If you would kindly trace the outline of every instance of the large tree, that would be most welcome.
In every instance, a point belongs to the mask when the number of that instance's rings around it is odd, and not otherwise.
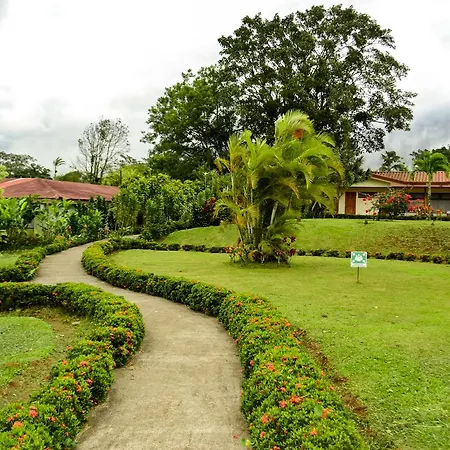
[[[297,12],[284,17],[277,15],[271,20],[262,19],[261,15],[244,18],[241,26],[231,36],[219,38],[222,49],[220,67],[235,75],[235,81],[239,88],[238,105],[240,124],[253,130],[259,135],[269,137],[273,135],[273,124],[278,116],[291,109],[300,109],[306,112],[314,122],[316,129],[331,133],[335,140],[337,149],[345,154],[350,149],[353,155],[383,150],[383,139],[386,133],[396,129],[407,130],[412,119],[412,100],[415,94],[400,89],[396,83],[407,75],[408,68],[393,57],[391,51],[396,47],[390,30],[382,28],[366,14],[358,13],[353,7],[345,8],[340,5],[327,9],[322,6],[315,6],[304,12]],[[345,166],[347,160],[341,158]]]
[[[234,97],[237,93],[233,84],[229,82],[217,68],[212,66],[201,69],[195,76],[192,71],[182,74],[182,81],[166,89],[165,93],[158,100],[156,105],[149,109],[147,123],[150,129],[142,136],[142,142],[150,143],[149,162],[153,168],[179,178],[191,178],[192,171],[201,166],[205,166],[207,171],[214,167],[214,161],[217,157],[225,155],[229,136],[235,129],[236,123],[236,115]]]
[[[50,170],[38,164],[37,163],[36,159],[29,155],[23,154],[5,153],[7,152],[0,151],[0,165],[5,166],[8,173],[8,178],[43,178],[50,179]]]
[[[403,171],[409,171],[405,164],[403,158],[394,151],[387,151],[382,154],[382,164],[378,170],[383,172],[398,171],[402,172]]]
[[[101,183],[104,176],[111,171],[118,167],[121,161],[125,158],[129,152],[130,148],[128,140],[129,128],[119,119],[112,120],[101,118],[98,123],[92,123],[87,126],[78,142],[80,154],[77,158],[74,165],[77,170],[82,173],[85,179],[91,183]]]

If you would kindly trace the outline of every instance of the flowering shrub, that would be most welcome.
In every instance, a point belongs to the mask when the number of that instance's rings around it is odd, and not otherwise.
[[[372,212],[380,218],[386,217],[392,219],[395,217],[399,217],[404,216],[407,212],[412,210],[411,195],[407,194],[404,190],[396,189],[390,189],[387,191],[378,193],[373,196],[368,196],[363,199],[363,201],[372,201],[372,206],[366,210],[366,213]]]
[[[122,297],[109,294],[91,286],[72,284],[63,284],[54,286],[22,283],[1,283],[0,288],[0,311],[39,305],[58,306],[90,317],[99,324],[84,340],[69,348],[67,357],[55,365],[51,370],[48,383],[31,396],[30,401],[11,404],[0,410],[0,449],[61,449],[73,447],[76,435],[85,421],[90,408],[105,399],[113,380],[113,367],[124,365],[140,346],[144,335],[144,329],[142,317],[136,305],[129,303]],[[117,353],[118,344],[117,339],[124,348]]]
[[[304,332],[292,326],[286,318],[263,298],[244,295],[203,283],[190,281],[180,278],[161,276],[117,266],[105,255],[119,249],[135,248],[140,243],[147,249],[148,242],[124,240],[94,244],[83,253],[83,265],[88,272],[114,285],[149,294],[160,296],[173,301],[183,303],[195,310],[204,312],[218,317],[238,345],[239,353],[245,376],[242,399],[242,410],[248,421],[251,439],[251,446],[254,450],[277,449],[362,449],[366,447],[342,401],[303,343]]]

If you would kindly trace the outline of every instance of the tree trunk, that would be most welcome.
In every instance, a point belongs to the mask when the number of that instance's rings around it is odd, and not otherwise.
[[[432,216],[431,207],[431,188],[432,178],[430,180],[430,176],[428,179],[427,186],[427,197],[428,215],[428,220],[431,220],[431,214]],[[432,174],[431,176],[432,177]]]

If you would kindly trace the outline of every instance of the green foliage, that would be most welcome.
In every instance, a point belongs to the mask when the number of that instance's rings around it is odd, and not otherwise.
[[[199,182],[174,180],[164,174],[158,174],[149,176],[137,178],[121,189],[119,195],[114,198],[112,209],[119,229],[126,227],[134,228],[139,225],[144,227],[144,234],[152,239],[156,239],[178,229],[187,228],[193,224],[194,211],[198,208],[198,197],[204,186]]]
[[[403,158],[397,155],[395,151],[387,151],[382,154],[382,164],[378,170],[387,172],[392,171],[409,171],[405,164]]]
[[[218,208],[226,207],[230,211],[233,222],[237,225],[239,234],[239,244],[246,247],[246,255],[252,253],[252,259],[263,262],[278,255],[286,255],[286,236],[294,235],[297,231],[295,226],[300,217],[301,208],[314,202],[333,210],[337,191],[331,184],[330,179],[332,175],[342,175],[341,164],[332,149],[333,143],[329,137],[323,134],[316,134],[312,123],[305,114],[298,111],[290,111],[277,120],[275,131],[275,141],[273,146],[268,145],[266,141],[259,139],[253,140],[250,131],[231,137],[229,143],[229,159],[220,159],[216,162],[221,171],[225,167],[231,177],[231,189],[223,192],[221,198],[217,203]]]
[[[67,174],[57,176],[55,179],[59,181],[79,182],[81,183],[86,182],[84,183],[89,182],[83,178],[83,174],[79,171],[75,170],[76,171],[72,171],[65,173]]]
[[[149,153],[149,163],[153,170],[157,170],[179,179],[194,179],[194,170],[202,166],[204,171],[211,170],[214,166],[214,159],[226,155],[227,143],[230,134],[235,131],[236,114],[233,104],[233,87],[227,88],[228,84],[215,66],[200,69],[199,74],[195,75],[190,71],[182,74],[183,80],[171,87],[167,88],[163,96],[159,98],[156,105],[149,109],[149,115],[147,122],[150,130],[142,137],[142,142],[148,143],[153,146]]]
[[[427,205],[429,209],[429,220],[431,217],[432,212],[431,209],[431,190],[434,173],[440,171],[444,171],[448,177],[450,170],[450,164],[446,157],[442,153],[436,152],[433,153],[426,150],[413,160],[413,169],[411,173],[411,178],[413,179],[416,172],[424,171],[427,175]]]
[[[326,448],[361,449],[366,448],[341,400],[302,343],[302,331],[294,328],[282,315],[263,298],[243,295],[209,285],[178,278],[158,276],[140,271],[118,267],[107,258],[106,254],[122,248],[138,247],[143,241],[131,243],[126,240],[94,244],[83,253],[83,265],[88,272],[114,285],[184,303],[192,309],[217,316],[236,341],[246,377],[242,401],[242,410],[249,423],[253,449],[282,448],[297,448],[322,449]]]
[[[363,201],[369,200],[372,201],[372,206],[368,211],[372,211],[377,214],[377,218],[387,218],[391,219],[403,216],[409,211],[412,211],[411,195],[400,189],[388,189],[387,191],[381,192],[363,199]]]
[[[4,230],[6,235],[5,241],[0,243],[0,247],[6,247],[17,248],[25,244],[28,238],[27,229],[28,226],[35,216],[38,211],[38,202],[34,197],[14,198],[2,198],[0,195],[0,230]]]
[[[243,18],[241,26],[230,36],[223,36],[219,39],[221,58],[215,66],[202,69],[195,75],[187,71],[180,83],[166,89],[164,94],[150,110],[147,122],[149,130],[142,140],[152,145],[150,159],[152,165],[175,177],[191,176],[194,168],[204,165],[210,168],[215,155],[224,157],[228,136],[240,130],[250,129],[258,136],[272,142],[275,120],[288,111],[302,109],[313,121],[317,130],[330,133],[334,138],[346,175],[344,184],[351,185],[365,176],[361,156],[366,152],[381,151],[384,147],[383,137],[394,129],[407,130],[412,119],[412,100],[416,94],[399,89],[398,84],[408,74],[408,68],[393,57],[391,51],[396,47],[391,31],[383,28],[369,16],[353,9],[337,5],[329,8],[315,6],[303,12],[299,11],[283,17],[277,15],[267,20],[260,15]]]
[[[260,136],[271,137],[275,118],[289,110],[302,108],[313,121],[317,129],[331,133],[341,154],[344,166],[347,170],[345,154],[358,155],[383,149],[383,139],[386,133],[396,129],[407,129],[412,118],[411,99],[416,95],[398,88],[396,83],[407,75],[408,68],[394,59],[390,52],[395,46],[391,31],[381,28],[369,15],[358,13],[353,7],[347,8],[337,5],[327,9],[322,6],[315,6],[304,12],[296,12],[282,18],[276,14],[272,20],[265,20],[260,15],[244,18],[240,27],[231,36],[219,38],[222,49],[220,65],[234,78],[239,90],[238,100],[241,114],[241,125],[255,131]]]
[[[61,449],[72,447],[77,434],[86,420],[89,409],[105,398],[113,381],[113,367],[123,366],[141,345],[144,334],[143,320],[138,308],[121,297],[116,296],[86,285],[66,284],[52,286],[29,284],[3,283],[0,287],[0,310],[41,305],[62,306],[69,310],[88,316],[98,323],[98,327],[83,341],[69,350],[68,357],[54,366],[51,371],[48,383],[32,395],[29,402],[11,404],[0,411],[0,448],[42,449],[47,448]],[[121,351],[115,339],[126,345]]]
[[[8,171],[5,165],[0,164],[0,181],[7,177],[8,175]],[[0,194],[1,196],[1,192],[0,190]]]
[[[38,268],[40,261],[47,255],[59,252],[75,246],[84,244],[91,241],[89,238],[85,238],[75,237],[71,239],[67,239],[62,237],[57,237],[54,242],[43,247],[36,247],[30,250],[26,250],[22,252],[13,265],[0,268],[0,282],[7,281],[16,282],[32,280]]]
[[[40,178],[51,179],[50,170],[38,164],[35,158],[34,158],[29,155],[23,154],[7,153],[0,150],[0,165],[5,167],[8,174],[9,178]]]

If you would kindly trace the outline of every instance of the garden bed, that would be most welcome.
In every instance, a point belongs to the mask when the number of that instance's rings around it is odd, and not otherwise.
[[[89,317],[97,324],[83,340],[68,349],[67,357],[55,365],[51,370],[48,383],[32,395],[29,401],[11,404],[0,410],[0,448],[59,449],[72,447],[90,408],[105,399],[113,380],[113,368],[123,366],[140,346],[144,335],[144,325],[138,308],[121,297],[106,293],[94,287],[78,284],[43,285],[20,283],[0,283],[0,310],[5,311],[13,309],[40,306],[62,307],[68,311]]]
[[[351,414],[344,406],[343,402],[324,372],[313,359],[304,343],[304,332],[292,326],[286,318],[263,298],[241,294],[206,284],[173,277],[159,276],[137,270],[118,267],[105,256],[123,246],[126,248],[144,242],[124,240],[94,244],[83,253],[83,265],[88,272],[114,285],[180,302],[194,310],[217,316],[237,343],[245,377],[242,400],[242,410],[248,422],[251,436],[252,449],[291,449],[302,448],[315,449],[336,448],[349,450],[366,448]]]

